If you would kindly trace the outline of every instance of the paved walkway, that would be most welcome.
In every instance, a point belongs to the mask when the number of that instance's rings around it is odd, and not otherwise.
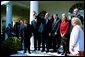
[[[25,54],[23,50],[19,51],[17,51],[17,54],[13,54],[9,56],[66,56],[64,55],[59,54],[56,52],[49,52],[45,53],[47,52],[35,51],[31,51],[31,53],[30,55],[27,51]]]
[[[17,54],[13,54],[9,56],[63,56],[65,55],[57,54],[56,52],[52,53],[54,52],[49,52],[45,53],[47,52],[35,51],[31,51],[31,54],[27,53],[29,52],[23,53],[25,51],[21,50],[23,51],[18,51]]]

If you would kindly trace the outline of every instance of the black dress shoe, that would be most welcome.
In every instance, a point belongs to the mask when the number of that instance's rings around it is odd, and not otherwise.
[[[43,52],[43,51],[44,50],[40,51]]]
[[[44,50],[40,51],[42,52],[46,51]]]
[[[47,50],[46,53],[50,51],[48,50]]]
[[[61,53],[61,55],[64,55],[64,53]]]
[[[58,54],[62,53],[58,51],[57,51]]]
[[[31,54],[31,52],[28,53]]]

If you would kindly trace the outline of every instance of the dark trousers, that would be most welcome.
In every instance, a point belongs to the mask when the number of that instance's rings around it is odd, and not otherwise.
[[[67,37],[61,37],[61,45],[63,45],[63,49],[64,49],[63,53],[67,54]]]
[[[23,49],[23,41],[24,41],[22,36],[21,39],[21,49]]]
[[[22,31],[20,34],[21,39],[20,37],[21,43],[21,49],[23,49],[23,46],[24,36]]]
[[[43,33],[41,33],[41,39],[42,47],[42,51],[45,51],[45,47],[46,41],[46,35]]]
[[[38,46],[38,50],[40,50],[41,40],[40,34],[36,33],[35,35],[34,33],[34,46],[35,50],[37,50],[37,46]]]
[[[47,36],[46,40],[47,38],[46,45],[47,51],[49,51],[49,50],[52,46],[52,36]]]
[[[24,39],[24,51],[25,53],[27,49],[29,53],[30,51],[30,38],[26,37],[29,39]]]
[[[69,54],[69,46],[70,34],[67,39],[67,51]]]
[[[57,51],[57,50],[60,46],[60,40],[61,40],[59,36],[60,35],[54,35],[53,38],[53,51]],[[56,46],[57,44],[57,48]]]

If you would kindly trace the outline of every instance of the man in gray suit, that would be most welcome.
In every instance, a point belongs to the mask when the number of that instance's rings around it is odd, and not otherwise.
[[[52,24],[52,30],[53,42],[53,50],[55,53],[56,49],[56,43],[58,47],[57,48],[58,50],[60,41],[59,35],[59,31],[58,33],[59,29],[60,19],[58,18],[58,14],[54,14],[53,17],[54,20]]]

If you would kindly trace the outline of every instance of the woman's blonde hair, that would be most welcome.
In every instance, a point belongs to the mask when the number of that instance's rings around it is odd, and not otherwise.
[[[78,25],[82,26],[81,20],[79,18],[75,17],[74,18],[73,16],[72,21],[75,21],[75,24]]]
[[[62,20],[68,20],[68,19],[65,13],[62,13]],[[64,15],[64,19],[63,17]]]

